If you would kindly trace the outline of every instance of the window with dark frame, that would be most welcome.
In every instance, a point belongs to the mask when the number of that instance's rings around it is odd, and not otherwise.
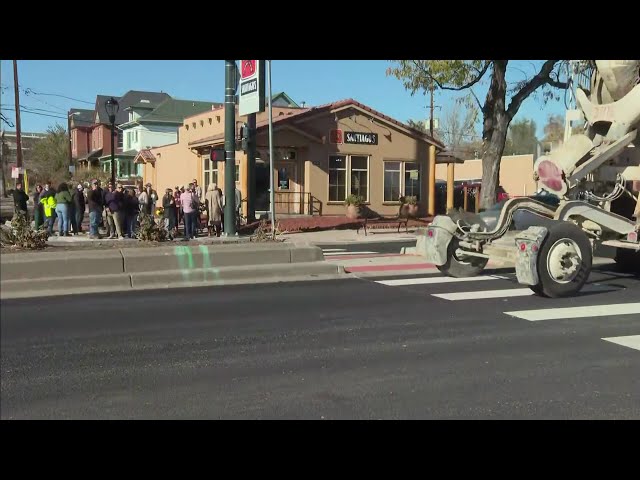
[[[344,155],[333,155],[329,157],[329,202],[338,202],[343,201],[346,199],[347,161],[347,157]]]
[[[350,158],[350,176],[351,180],[350,187],[351,194],[361,196],[365,201],[369,201],[368,192],[368,170],[369,156],[360,156],[352,155]]]
[[[384,162],[384,202],[395,202],[399,201],[401,189],[400,181],[401,179],[401,162],[397,161],[392,162]]]
[[[420,201],[421,191],[421,176],[419,163],[406,161],[386,161],[384,164],[384,202],[398,202],[401,196],[415,196],[418,201]]]
[[[420,197],[421,191],[420,184],[421,180],[420,175],[420,164],[413,162],[404,162],[404,196],[415,196],[418,201],[420,201]]]

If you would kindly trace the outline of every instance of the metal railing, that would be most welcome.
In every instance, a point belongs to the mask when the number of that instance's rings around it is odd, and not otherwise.
[[[322,215],[322,202],[308,192],[286,192],[280,191],[275,193],[275,206],[276,214],[287,215]],[[263,207],[256,210],[269,210],[269,202],[267,196],[267,202],[260,207]],[[244,204],[248,201],[244,197],[241,202]]]

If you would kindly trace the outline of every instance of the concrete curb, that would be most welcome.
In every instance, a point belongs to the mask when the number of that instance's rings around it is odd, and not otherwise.
[[[169,247],[145,248],[125,248],[117,250],[96,250],[52,252],[38,252],[21,255],[17,253],[0,256],[0,278],[2,282],[18,280],[52,278],[56,279],[92,275],[136,274],[142,272],[171,271],[189,271],[200,268],[206,269],[236,266],[247,266],[317,262],[325,260],[320,247],[307,244],[266,243],[259,244],[248,244],[198,245],[176,245]]]
[[[124,291],[232,285],[317,280],[331,280],[351,277],[345,274],[344,269],[340,266],[323,262],[300,262],[293,264],[280,264],[226,267],[203,269],[143,272],[133,274],[125,273],[111,275],[67,277],[58,279],[54,282],[50,279],[26,279],[3,281],[0,291],[0,299],[4,300],[11,299]]]

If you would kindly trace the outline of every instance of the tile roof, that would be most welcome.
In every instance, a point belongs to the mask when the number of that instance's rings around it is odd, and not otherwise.
[[[141,160],[145,162],[155,162],[156,158],[155,157],[149,149],[142,149],[136,156],[134,160],[137,164],[139,160]]]
[[[376,116],[411,132],[415,135],[427,141],[432,143],[441,149],[445,148],[444,144],[440,141],[406,124],[384,114],[353,99],[350,98],[309,108],[305,108],[287,115],[278,116],[273,118],[273,124],[284,121],[293,121],[293,124],[303,117],[309,117],[316,114],[348,106],[355,106]],[[189,145],[202,145],[208,142],[217,141],[224,138],[224,134],[219,134],[214,136],[201,139],[190,142]],[[259,129],[268,125],[268,119],[257,123],[256,128]]]

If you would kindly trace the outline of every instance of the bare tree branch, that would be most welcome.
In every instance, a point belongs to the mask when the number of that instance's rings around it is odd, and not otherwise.
[[[489,67],[492,63],[492,61],[488,61],[484,66],[476,78],[475,78],[468,83],[462,86],[458,87],[450,87],[444,86],[415,60],[413,60],[415,66],[423,72],[427,76],[437,85],[439,89],[443,90],[460,91],[471,87],[481,80],[484,75],[487,71]]]
[[[479,99],[475,93],[472,88],[470,88],[470,92],[478,105],[479,108],[481,112],[484,112],[484,108]]]
[[[550,75],[556,64],[560,60],[546,60],[537,74],[528,82],[520,90],[512,99],[506,113],[508,114],[510,118],[513,118],[518,111],[523,101],[528,97],[539,87],[545,84],[548,84],[557,88],[566,88],[567,84],[563,82],[559,82],[552,79]]]

